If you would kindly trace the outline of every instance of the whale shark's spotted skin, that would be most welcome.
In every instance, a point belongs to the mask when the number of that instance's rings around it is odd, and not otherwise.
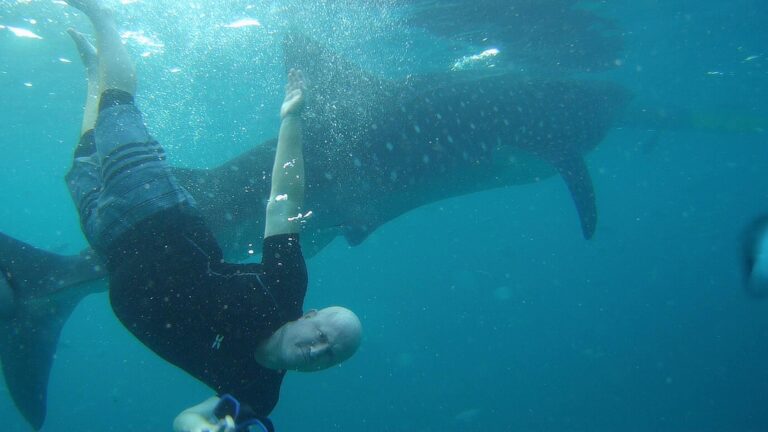
[[[307,183],[306,204],[314,213],[303,234],[305,248],[310,254],[342,233],[352,245],[361,243],[375,228],[412,209],[442,199],[493,188],[535,182],[558,173],[562,175],[574,199],[585,238],[593,236],[598,217],[592,183],[583,156],[602,140],[630,98],[624,88],[608,82],[536,80],[509,73],[484,74],[450,73],[395,82],[372,77],[304,37],[294,35],[286,40],[286,67],[302,69],[312,82],[305,132],[305,151]],[[177,171],[177,176],[195,197],[230,258],[237,258],[260,244],[263,228],[263,205],[269,193],[269,179],[274,141],[270,141],[211,171]]]

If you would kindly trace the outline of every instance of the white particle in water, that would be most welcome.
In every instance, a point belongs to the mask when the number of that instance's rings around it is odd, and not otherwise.
[[[7,29],[12,32],[15,36],[24,38],[37,39],[43,39],[42,37],[32,32],[32,31],[21,28],[9,26],[6,26]]]

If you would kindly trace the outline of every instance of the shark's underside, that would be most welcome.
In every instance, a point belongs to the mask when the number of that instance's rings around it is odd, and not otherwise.
[[[597,220],[594,189],[583,157],[602,140],[629,97],[622,87],[606,82],[582,81],[545,81],[511,74],[475,75],[455,73],[396,82],[376,78],[302,37],[294,34],[285,45],[286,67],[301,68],[312,80],[312,95],[305,121],[306,209],[314,211],[302,235],[303,247],[310,256],[340,234],[356,246],[378,227],[404,213],[430,202],[489,189],[532,182],[560,173],[572,195],[586,239],[593,235]],[[106,288],[106,284],[88,284],[106,275],[92,254],[65,257],[41,251],[3,235],[0,244],[0,315],[3,371],[14,401],[30,423],[38,429],[44,420],[47,381],[59,333],[75,304],[84,294]],[[243,257],[262,241],[265,203],[268,196],[275,141],[271,140],[216,168],[207,170],[174,168],[175,174],[195,199],[230,260]]]

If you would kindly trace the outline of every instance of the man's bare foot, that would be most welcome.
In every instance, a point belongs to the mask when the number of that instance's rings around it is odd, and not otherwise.
[[[87,40],[83,34],[72,28],[68,28],[67,32],[74,41],[80,56],[81,60],[89,74],[92,72],[96,74],[98,65],[98,57],[96,48]]]
[[[101,0],[65,0],[69,5],[79,10],[93,20],[96,20],[102,17],[107,17],[111,15],[109,8],[106,7]]]

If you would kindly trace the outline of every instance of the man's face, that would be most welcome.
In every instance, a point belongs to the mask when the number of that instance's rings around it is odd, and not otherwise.
[[[296,321],[292,323],[285,333],[285,338],[282,344],[282,356],[289,369],[301,371],[318,371],[335,365],[348,358],[355,350],[359,341],[359,331],[354,322],[351,322],[332,308],[327,308],[319,311],[312,310]]]
[[[314,310],[309,312],[291,325],[286,333],[286,338],[283,345],[283,356],[292,369],[302,371],[322,370],[333,365],[333,351],[329,339],[326,321],[321,314]]]

